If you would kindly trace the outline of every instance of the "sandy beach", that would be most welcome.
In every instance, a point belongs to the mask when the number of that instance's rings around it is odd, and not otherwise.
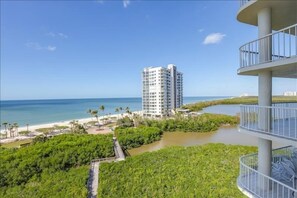
[[[44,124],[34,125],[29,125],[28,128],[29,131],[31,131],[31,133],[37,135],[42,133],[36,132],[37,129],[42,128],[49,128],[55,126],[55,125],[60,126],[70,126],[70,122],[74,120],[68,120],[66,121],[56,122]],[[109,118],[113,118],[111,119],[116,120],[120,118],[129,115],[126,113],[122,113],[124,114],[114,114],[110,115],[100,116],[98,118],[100,124],[103,124],[103,119]],[[110,133],[111,131],[108,127],[104,127],[104,125],[99,131],[97,127],[91,127],[89,130],[91,135],[92,134],[103,134]],[[23,136],[16,136],[18,137],[4,139],[0,140],[0,142],[4,143],[5,142],[13,142],[11,141],[26,139],[31,138],[33,137]],[[88,117],[90,118],[77,119],[73,119],[77,121],[78,121],[79,124],[82,124],[87,123],[91,121],[97,121],[95,117]],[[27,129],[27,127],[25,126],[18,128],[18,131],[26,131]],[[131,113],[141,115],[142,113],[142,111],[135,111]],[[5,130],[1,130],[2,135],[3,134]]]

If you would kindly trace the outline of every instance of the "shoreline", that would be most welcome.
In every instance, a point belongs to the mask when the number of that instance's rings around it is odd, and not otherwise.
[[[86,123],[92,121],[97,121],[95,117],[91,117],[87,118],[75,119],[70,120],[62,121],[55,122],[42,124],[30,125],[28,126],[28,130],[32,132],[33,132],[37,129],[42,128],[49,128],[55,126],[53,125],[64,126],[70,126],[70,124],[69,123],[74,120],[78,121],[79,125],[80,124]],[[129,114],[127,113],[124,113],[120,114],[115,114],[100,116],[98,116],[99,123],[103,121],[100,121],[105,118],[114,118],[119,119],[119,117],[126,116]],[[23,126],[18,128],[18,131],[25,131],[27,130],[27,126]],[[135,111],[131,113],[134,114],[142,114],[142,111]],[[0,132],[1,133],[2,133],[6,130],[2,129]]]

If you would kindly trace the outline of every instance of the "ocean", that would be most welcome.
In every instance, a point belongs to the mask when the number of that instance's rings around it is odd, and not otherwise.
[[[124,108],[129,107],[131,111],[140,111],[142,108],[142,102],[141,98],[99,98],[97,99],[60,99],[38,100],[5,100],[0,101],[0,123],[6,122],[11,123],[18,123],[19,126],[24,126],[27,124],[31,125],[44,124],[55,122],[86,118],[91,116],[87,112],[88,109],[98,109],[102,105],[106,106],[104,112],[99,112],[99,115],[112,114],[116,114],[115,111],[116,108],[120,107]],[[184,104],[188,104],[193,103],[200,101],[206,101],[219,99],[224,98],[228,98],[228,96],[223,97],[184,97]]]

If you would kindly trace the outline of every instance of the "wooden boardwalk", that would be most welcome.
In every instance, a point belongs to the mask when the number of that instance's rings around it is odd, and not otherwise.
[[[103,158],[92,160],[89,174],[88,185],[87,183],[88,191],[88,198],[95,198],[97,197],[99,181],[99,171],[100,163],[103,162],[107,162],[120,161],[125,160],[125,155],[117,139],[115,138],[113,138],[114,147],[115,157],[107,158]]]

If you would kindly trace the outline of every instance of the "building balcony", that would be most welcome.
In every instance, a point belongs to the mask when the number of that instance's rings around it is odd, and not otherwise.
[[[258,171],[258,154],[252,154],[244,156],[240,158],[240,174],[237,181],[238,187],[244,194],[250,197],[269,198],[297,198],[297,190],[296,185],[297,181],[296,174],[296,170],[292,172],[290,168],[286,169],[281,168],[285,161],[293,161],[297,159],[297,149],[293,147],[283,147],[285,148],[276,149],[272,151],[272,172],[271,176],[264,175]],[[297,165],[293,164],[292,169]]]
[[[238,70],[238,74],[247,75],[258,75],[259,70],[268,70],[272,71],[273,76],[278,77],[297,78],[297,24],[293,24],[295,25],[290,26],[261,38],[250,42],[240,47],[240,67]]]
[[[238,1],[240,2],[240,7],[244,6],[248,3],[251,3],[255,1],[256,0],[251,1],[253,0],[242,0]]]
[[[297,103],[288,103],[286,104],[276,104],[273,106],[241,105],[240,109],[240,132],[248,133],[252,135],[276,141],[281,141],[288,144],[297,146]]]
[[[240,4],[240,6],[239,10],[237,14],[237,20],[243,23],[249,24],[251,25],[258,26],[258,12],[264,8],[271,8],[272,12],[271,18],[272,22],[272,29],[276,31],[291,25],[297,23],[296,10],[297,5],[297,1],[293,0],[272,1],[270,0],[239,0]]]

